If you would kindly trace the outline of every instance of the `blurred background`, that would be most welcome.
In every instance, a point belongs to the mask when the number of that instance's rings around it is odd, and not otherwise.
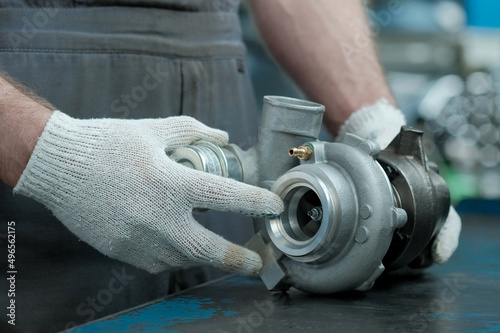
[[[388,80],[399,106],[405,114],[409,125],[425,130],[424,143],[428,157],[440,165],[440,172],[450,188],[453,203],[461,212],[500,215],[500,0],[373,0],[368,2],[367,16],[370,20],[371,30],[377,44],[380,59],[386,71]],[[240,9],[245,42],[248,48],[248,63],[258,100],[261,101],[264,95],[280,95],[303,98],[303,94],[269,56],[265,49],[249,14],[247,6],[243,3]],[[320,139],[332,140],[324,130]]]

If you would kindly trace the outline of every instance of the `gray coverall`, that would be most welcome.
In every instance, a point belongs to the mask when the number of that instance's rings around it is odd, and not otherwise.
[[[0,0],[0,68],[69,115],[78,118],[139,118],[190,115],[210,126],[228,131],[231,141],[247,149],[256,140],[258,114],[249,76],[245,68],[245,48],[242,42],[236,0],[41,0]],[[5,234],[8,220],[16,222],[16,331],[59,331],[139,304],[220,275],[221,271],[205,268],[190,269],[153,275],[102,255],[72,234],[40,204],[26,197],[12,195],[12,189],[2,184],[0,188],[0,257],[2,276],[6,272],[7,247]],[[208,212],[196,214],[196,218],[204,225],[230,240],[242,244],[252,236],[251,221],[238,215]],[[0,293],[6,296],[7,284],[4,278],[0,281]],[[13,328],[1,319],[0,332]],[[0,308],[6,309],[6,297],[2,296]]]

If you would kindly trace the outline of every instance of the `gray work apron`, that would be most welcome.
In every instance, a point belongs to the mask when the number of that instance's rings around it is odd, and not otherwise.
[[[208,125],[229,131],[231,141],[247,148],[254,143],[257,132],[257,112],[249,78],[244,65],[245,48],[241,41],[239,21],[233,0],[207,1],[75,1],[59,0],[54,8],[54,1],[22,1],[0,0],[0,67],[70,116],[81,118],[99,117],[126,118],[164,117],[189,114]],[[8,221],[16,221],[16,330],[21,331],[58,331],[140,304],[178,289],[202,282],[221,274],[219,270],[200,268],[153,275],[104,256],[74,236],[40,204],[22,196],[13,197],[11,188],[1,185],[0,193],[0,240],[2,277],[6,270],[7,247],[5,236]],[[195,217],[210,229],[242,245],[253,233],[250,219],[230,214],[199,213]],[[6,325],[7,280],[1,278],[0,287],[2,315],[0,332],[13,327]],[[96,3],[115,6],[88,6]],[[42,8],[36,6],[41,3],[51,6]]]

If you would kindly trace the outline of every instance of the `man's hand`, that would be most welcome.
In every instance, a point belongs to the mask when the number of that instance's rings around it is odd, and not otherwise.
[[[14,191],[32,197],[45,205],[77,236],[106,255],[126,262],[150,272],[160,272],[171,267],[185,266],[195,263],[207,263],[226,270],[246,274],[257,274],[263,264],[256,253],[227,241],[198,224],[192,216],[192,208],[203,208],[262,216],[279,214],[283,208],[280,198],[266,190],[209,174],[189,169],[170,160],[164,152],[178,146],[188,145],[200,139],[205,139],[220,145],[227,144],[227,133],[210,128],[189,117],[172,117],[164,119],[126,120],[103,119],[77,120],[55,110],[49,120]]]
[[[363,138],[377,142],[382,150],[386,148],[392,141],[395,136],[400,132],[401,126],[407,125],[405,119],[401,111],[389,103],[384,98],[375,103],[364,107],[353,113],[341,127],[338,135],[337,140],[341,139],[346,133],[351,133]],[[434,262],[441,264],[446,262],[455,251],[458,245],[461,228],[461,220],[454,208],[450,205],[450,211],[444,225],[436,237],[432,247],[432,254]]]
[[[371,32],[365,16],[362,0],[316,0],[312,1],[296,0],[250,0],[250,4],[263,39],[274,57],[296,82],[311,100],[325,105],[324,123],[332,135],[336,135],[340,127],[351,113],[365,105],[371,104],[383,97],[393,103],[393,98],[378,60],[374,44],[371,39]]]

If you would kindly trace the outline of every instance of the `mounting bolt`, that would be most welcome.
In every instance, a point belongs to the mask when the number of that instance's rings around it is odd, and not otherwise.
[[[369,234],[369,232],[367,228],[363,226],[362,226],[358,228],[356,232],[355,239],[356,242],[361,244],[365,242],[368,238]]]
[[[360,216],[364,219],[368,219],[371,215],[372,211],[371,206],[367,205],[365,205],[361,207],[360,212]]]
[[[297,148],[293,148],[289,149],[288,154],[293,157],[297,157],[302,160],[308,160],[312,157],[313,153],[313,149],[308,145],[302,145]]]

